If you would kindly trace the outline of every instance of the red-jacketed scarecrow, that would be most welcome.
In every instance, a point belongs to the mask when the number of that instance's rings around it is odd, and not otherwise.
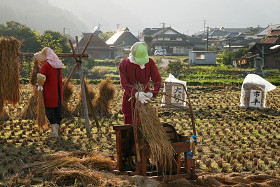
[[[155,63],[152,59],[148,57],[148,52],[147,45],[143,42],[136,42],[131,48],[131,52],[127,58],[123,59],[119,66],[120,78],[121,84],[124,90],[123,96],[122,107],[122,112],[124,116],[124,124],[132,124],[132,118],[133,114],[132,113],[131,96],[135,96],[135,98],[139,100],[142,104],[147,103],[151,97],[156,97],[161,85],[161,77],[159,73]],[[145,86],[145,92],[137,90],[133,85],[140,83]],[[150,79],[154,83],[154,87],[152,91],[150,90],[149,85]]]
[[[43,90],[44,102],[46,115],[52,127],[52,137],[58,138],[59,137],[58,133],[60,125],[62,118],[62,105],[63,101],[62,78],[62,70],[63,64],[56,54],[54,53],[52,49],[46,47],[41,51],[33,55],[38,61],[42,63],[42,65],[40,69],[40,73],[38,73],[37,78],[38,86],[38,90]]]

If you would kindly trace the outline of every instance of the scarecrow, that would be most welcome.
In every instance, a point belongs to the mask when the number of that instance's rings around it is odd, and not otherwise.
[[[38,73],[37,78],[38,90],[43,92],[45,111],[45,113],[51,125],[52,131],[51,136],[57,138],[59,137],[58,133],[59,131],[60,125],[62,118],[62,105],[63,101],[62,78],[62,70],[63,64],[56,54],[55,54],[51,48],[46,47],[40,51],[34,54],[35,59],[37,59],[41,64],[40,72]]]
[[[132,97],[136,98],[140,102],[143,104],[148,103],[152,97],[156,97],[161,85],[161,77],[159,73],[155,63],[152,59],[148,57],[148,50],[147,45],[143,42],[136,42],[131,48],[131,52],[127,58],[123,59],[119,66],[120,77],[120,81],[122,86],[124,90],[122,104],[122,112],[124,116],[124,124],[133,124],[133,109],[135,106],[135,99],[132,99]],[[133,132],[132,128],[128,131],[127,136],[130,137],[128,143],[130,144],[126,150],[126,153],[124,153],[124,162],[128,161],[128,166],[131,161],[131,149],[133,142]],[[144,86],[144,91],[138,91],[135,85],[140,84]],[[150,90],[149,84],[150,78],[154,84],[153,89],[154,90]]]

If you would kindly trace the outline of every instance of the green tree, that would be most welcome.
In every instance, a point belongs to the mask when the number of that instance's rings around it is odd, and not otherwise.
[[[150,55],[150,53],[153,47],[152,44],[153,37],[148,35],[145,35],[144,38],[145,43],[148,45],[148,50]]]
[[[105,42],[115,33],[113,32],[105,32],[107,33],[102,33],[98,34],[98,37]]]
[[[67,38],[59,32],[48,30],[41,35],[37,34],[37,39],[41,46],[41,50],[42,49],[45,47],[49,47],[56,53],[66,53],[70,52],[70,48],[68,44],[67,46]]]
[[[177,61],[169,61],[167,68],[167,72],[172,74],[174,75],[178,75],[183,71],[184,67],[183,63],[181,62],[183,61],[179,61],[179,60]]]
[[[40,49],[40,45],[38,41],[37,42],[36,32],[25,25],[19,23],[14,21],[10,21],[6,22],[6,27],[4,24],[0,24],[0,36],[10,37],[14,37],[18,39],[22,44],[21,49],[22,52],[35,52],[39,50]]]

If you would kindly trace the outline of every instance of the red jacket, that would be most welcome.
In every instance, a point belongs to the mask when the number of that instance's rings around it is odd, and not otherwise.
[[[43,86],[43,90],[44,100],[45,107],[48,107],[53,108],[58,107],[58,103],[59,99],[58,100],[59,95],[58,88],[59,86],[60,88],[61,105],[63,103],[63,99],[62,82],[62,70],[60,67],[59,72],[59,79],[57,69],[53,68],[48,62],[46,62],[41,66],[40,71],[40,73],[46,76],[46,80]]]
[[[148,63],[146,64],[144,69],[141,69],[139,65],[130,62],[129,58],[125,58],[119,65],[120,79],[121,84],[124,90],[122,105],[122,111],[124,115],[132,115],[131,108],[131,103],[132,102],[128,101],[131,96],[131,92],[134,96],[134,94],[139,91],[137,90],[132,85],[139,82],[146,86],[150,81],[150,79],[155,83],[154,88],[152,91],[153,95],[154,93],[154,97],[156,96],[160,88],[161,84],[161,77],[156,66],[154,61],[150,58]],[[148,85],[145,90],[146,92],[150,90]],[[130,122],[125,122],[128,123]]]

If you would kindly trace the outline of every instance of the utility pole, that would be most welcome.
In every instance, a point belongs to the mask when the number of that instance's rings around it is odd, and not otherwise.
[[[65,37],[65,32],[66,28],[64,26],[63,30],[63,34]]]
[[[165,23],[164,22],[160,24],[162,24],[162,31],[163,43],[162,42],[163,55],[163,57],[165,52],[164,45],[164,35]]]
[[[204,20],[204,26],[203,35],[205,35],[205,30],[206,20]]]
[[[209,27],[207,27],[207,34],[206,38],[207,36],[206,41],[206,48],[207,52],[208,50],[209,40],[208,42],[209,32],[208,34],[209,30]]]

